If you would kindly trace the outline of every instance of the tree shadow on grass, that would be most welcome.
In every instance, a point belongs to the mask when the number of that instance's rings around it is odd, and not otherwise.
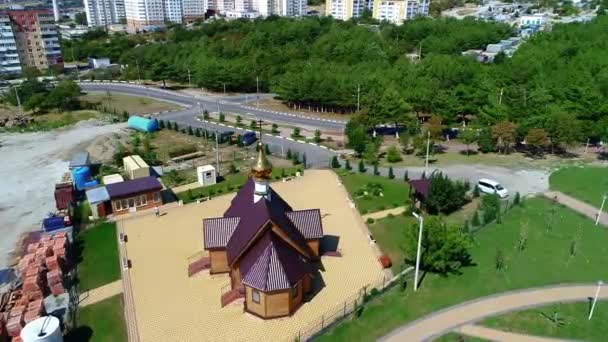
[[[64,341],[67,342],[87,342],[92,340],[93,335],[93,331],[89,326],[83,325],[69,331],[64,337]]]

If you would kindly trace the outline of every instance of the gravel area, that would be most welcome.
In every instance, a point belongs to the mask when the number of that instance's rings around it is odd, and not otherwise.
[[[67,171],[68,161],[72,152],[79,149],[85,148],[98,136],[120,131],[126,124],[106,125],[102,126],[93,121],[86,121],[78,124],[68,129],[63,129],[50,132],[24,133],[13,133],[0,135],[0,156],[2,160],[0,164],[0,188],[2,192],[0,199],[0,249],[0,268],[5,267],[8,262],[7,258],[12,250],[20,234],[26,231],[38,229],[40,223],[45,214],[53,210],[55,205],[53,192],[55,183],[60,180],[62,174]]]

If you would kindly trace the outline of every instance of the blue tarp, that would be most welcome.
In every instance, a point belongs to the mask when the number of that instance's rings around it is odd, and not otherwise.
[[[157,130],[158,130],[158,125],[156,121],[152,119],[149,119],[138,116],[131,116],[128,120],[128,126],[129,128],[144,132],[153,132]]]
[[[65,222],[63,217],[48,217],[50,218],[45,218],[43,221],[43,229],[48,232],[48,231],[52,231],[58,229],[64,228],[65,226]]]

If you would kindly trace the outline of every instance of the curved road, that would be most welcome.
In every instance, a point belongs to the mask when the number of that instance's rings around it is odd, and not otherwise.
[[[169,90],[129,83],[115,82],[83,82],[78,83],[84,91],[91,91],[104,92],[109,91],[113,92],[154,98],[163,101],[173,102],[188,107],[196,106],[200,102],[201,106],[211,111],[218,111],[218,106],[223,111],[243,115],[245,119],[248,116],[254,116],[270,122],[283,122],[295,126],[306,126],[310,127],[343,132],[346,122],[344,121],[324,119],[292,114],[255,108],[241,104],[246,101],[243,96],[237,96],[222,98],[207,96],[193,96]],[[188,115],[198,114],[197,109],[188,111]]]
[[[508,312],[560,302],[584,302],[594,297],[597,289],[597,284],[565,284],[512,291],[480,298],[466,302],[441,310],[409,323],[395,330],[378,340],[385,342],[420,341],[431,340],[462,326],[483,320],[484,318]],[[608,290],[600,291],[599,299],[608,299]]]

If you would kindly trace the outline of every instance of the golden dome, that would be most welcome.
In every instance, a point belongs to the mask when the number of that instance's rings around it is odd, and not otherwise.
[[[258,151],[256,160],[251,169],[251,173],[254,178],[262,180],[266,180],[269,179],[272,172],[272,165],[267,158],[264,151],[264,147],[261,141],[258,145]]]

